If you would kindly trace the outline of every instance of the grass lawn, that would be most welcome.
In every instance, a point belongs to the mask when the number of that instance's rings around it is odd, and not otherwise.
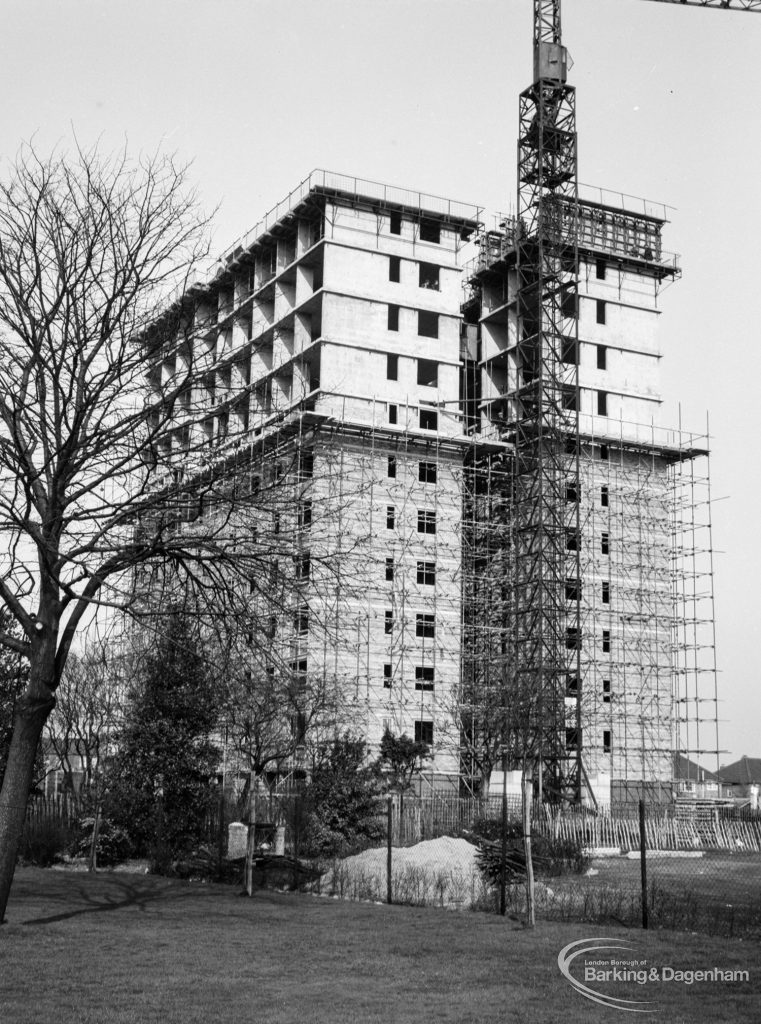
[[[524,931],[518,922],[485,914],[343,902],[297,894],[261,892],[249,901],[234,887],[115,873],[92,876],[29,868],[18,869],[5,924],[0,929],[0,1020],[5,1024],[196,1024],[214,1022],[249,1024],[491,1024],[608,1022],[622,1018],[622,1010],[604,1008],[576,993],[558,971],[557,954],[566,943],[598,936],[613,937],[634,947],[630,953],[613,952],[614,956],[647,959],[648,968],[669,965],[679,970],[716,968],[750,971],[750,982],[614,984],[595,987],[617,997],[653,1000],[657,1009],[649,1018],[675,1024],[756,1022],[761,1019],[761,971],[758,945],[751,942],[595,925],[540,923],[534,932]]]
[[[696,858],[674,856],[659,857],[657,852],[649,851],[647,862],[648,883],[676,891],[685,890],[699,894],[703,899],[730,900],[740,904],[748,904],[761,901],[761,856],[757,853],[730,853],[709,849],[702,857]],[[588,881],[596,885],[604,884],[621,885],[638,891],[640,886],[640,858],[633,859],[616,857],[596,859],[593,864],[598,873]]]
[[[653,853],[648,855],[647,873],[650,896],[650,919],[656,926],[721,935],[761,939],[761,857],[756,853],[708,851],[701,858],[663,857]],[[545,880],[555,894],[554,915],[579,920],[578,909],[586,896],[589,908],[596,907],[625,923],[636,924],[640,919],[641,868],[639,859],[616,857],[593,860],[593,875],[569,875]],[[566,913],[562,913],[564,895],[568,896]]]

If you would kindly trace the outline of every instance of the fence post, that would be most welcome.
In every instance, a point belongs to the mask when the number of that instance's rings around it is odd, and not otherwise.
[[[392,904],[392,830],[393,818],[392,799],[389,795],[387,798],[387,903]]]
[[[301,801],[300,796],[297,792],[294,799],[293,812],[292,853],[293,883],[294,890],[298,889],[298,885],[299,879],[298,875],[300,846],[300,833]]]
[[[531,838],[532,822],[533,776],[528,774],[525,761],[521,777],[522,789],[522,819],[523,827],[526,875],[526,894],[527,926],[531,928],[535,927],[534,882]]]
[[[244,887],[247,896],[251,897],[253,893],[253,868],[256,844],[256,776],[253,768],[249,773],[249,792],[247,822],[247,839],[244,875]]]
[[[155,827],[155,840],[156,860],[159,871],[163,872],[166,868],[164,850],[164,819],[163,796],[163,775],[160,774],[157,779],[157,787],[155,791],[155,798],[156,802],[155,807],[156,822]]]
[[[217,876],[220,881],[224,873],[224,862],[226,849],[225,838],[225,806],[224,783],[220,783],[220,794],[218,812],[218,865]]]
[[[503,747],[502,768],[502,796],[501,819],[501,857],[500,880],[500,915],[505,916],[506,910],[507,838],[507,802],[506,779],[506,768],[507,764],[505,752]]]
[[[96,803],[89,855],[88,871],[92,873],[97,872],[97,851],[100,826],[101,812],[101,804],[99,799]]]
[[[645,819],[645,800],[639,799],[639,822],[640,844],[641,880],[642,924],[643,929],[648,929],[648,908],[646,855],[647,849]]]

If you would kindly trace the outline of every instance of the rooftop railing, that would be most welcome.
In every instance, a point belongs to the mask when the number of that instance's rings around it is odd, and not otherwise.
[[[265,234],[279,221],[298,206],[311,192],[319,189],[346,193],[356,199],[363,198],[389,205],[400,206],[461,221],[481,222],[482,208],[472,204],[455,201],[438,196],[385,184],[355,176],[350,176],[316,168],[282,200],[265,214],[263,218],[229,247],[222,258],[227,261],[240,251],[245,251],[259,238]]]

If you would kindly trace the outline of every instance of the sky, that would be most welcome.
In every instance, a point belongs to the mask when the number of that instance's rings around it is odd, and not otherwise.
[[[23,142],[33,138],[40,151],[70,145],[73,132],[84,146],[98,141],[105,152],[127,145],[131,153],[169,151],[192,163],[190,174],[208,211],[216,208],[214,250],[221,252],[315,168],[324,168],[478,204],[490,212],[514,210],[518,94],[532,79],[530,0],[4,0],[0,68],[4,113],[0,126],[0,174]],[[672,206],[663,246],[680,253],[683,275],[662,297],[663,423],[703,431],[710,415],[717,654],[719,669],[722,762],[761,754],[760,630],[761,544],[758,540],[761,492],[753,446],[759,439],[758,378],[761,302],[756,253],[761,232],[758,169],[761,164],[761,122],[756,98],[761,94],[761,15],[631,0],[564,0],[563,36],[574,63],[569,80],[577,87],[580,181]]]

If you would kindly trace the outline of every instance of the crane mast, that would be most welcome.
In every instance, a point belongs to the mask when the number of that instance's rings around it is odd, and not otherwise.
[[[561,44],[561,9],[559,0],[535,0],[534,7],[534,37],[533,41],[535,54],[539,46],[543,43]]]
[[[561,0],[534,0],[532,85],[520,95],[515,243],[517,337],[512,365],[508,364],[503,436],[514,444],[511,564],[512,665],[504,683],[512,723],[512,760],[534,766],[540,799],[580,802],[586,783],[582,721],[582,606],[580,493],[578,288],[579,268],[578,237],[579,209],[575,89],[567,83],[568,53],[562,44]],[[651,0],[657,2],[761,12],[761,0]]]
[[[534,82],[520,95],[516,248],[518,330],[514,365],[507,377],[507,436],[514,444],[512,569],[513,651],[511,710],[517,726],[517,755],[535,764],[540,798],[580,801],[583,769],[580,712],[580,649],[581,645],[579,544],[569,543],[569,537],[579,537],[579,512],[577,250],[578,189],[575,90],[567,84],[567,53],[561,42],[560,0],[534,0]],[[577,694],[576,735],[568,731],[565,695],[572,681]],[[566,601],[566,583],[574,581],[576,601]]]

